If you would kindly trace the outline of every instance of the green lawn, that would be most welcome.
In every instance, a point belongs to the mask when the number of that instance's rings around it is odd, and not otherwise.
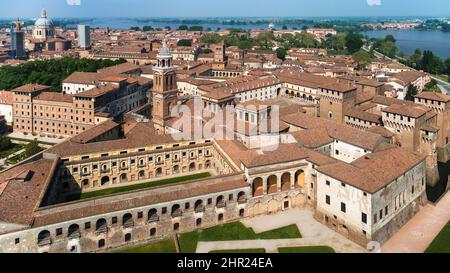
[[[440,75],[438,75],[434,74],[433,76],[443,81],[448,82],[449,82],[449,76],[444,74]]]
[[[240,221],[226,224],[192,232],[183,234],[180,235],[179,239],[181,251],[183,253],[195,253],[198,241],[224,241],[245,240],[268,239],[282,239],[301,238],[301,235],[296,225],[292,225],[277,229],[258,234],[254,232],[252,228],[246,228]]]
[[[13,154],[24,148],[24,145],[23,145],[12,143],[10,148],[9,148],[5,150],[0,151],[0,158],[5,158],[12,154]]]
[[[255,249],[243,249],[225,250],[217,250],[211,251],[208,253],[249,253],[253,254],[262,253],[266,253],[266,250],[264,249],[257,248]]]
[[[450,222],[448,222],[426,250],[425,253],[450,253]]]
[[[167,240],[163,240],[149,243],[149,244],[144,245],[130,248],[117,251],[117,252],[114,253],[176,253],[176,249],[174,241],[170,239],[165,239]]]
[[[72,196],[70,199],[72,200],[85,199],[102,196],[110,195],[129,191],[149,188],[183,182],[210,177],[212,175],[207,172],[202,173],[191,175],[160,180],[146,183],[136,184],[128,186],[113,188],[106,189],[97,191],[83,193],[78,196]]]
[[[278,248],[279,253],[335,253],[334,249],[328,246],[308,246],[306,247],[294,247]]]
[[[23,152],[5,161],[10,165],[14,165],[32,156],[27,154],[26,152]],[[44,150],[43,148],[39,147],[40,152]]]

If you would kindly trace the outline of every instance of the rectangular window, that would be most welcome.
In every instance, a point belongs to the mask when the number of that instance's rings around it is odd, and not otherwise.
[[[383,212],[382,208],[379,212],[379,215],[380,221],[383,217]]]
[[[331,201],[330,203],[330,196],[326,195],[326,204],[330,205]]]
[[[341,211],[345,213],[346,213],[346,204],[342,202],[341,203]]]
[[[326,183],[327,186],[330,186],[330,181],[327,180]]]
[[[63,234],[63,229],[61,228],[57,228],[56,231],[56,235],[59,236]]]
[[[388,213],[388,206],[386,206],[385,209],[385,214],[387,217]]]
[[[167,212],[167,207],[163,207],[162,210],[162,214],[166,214]]]
[[[367,214],[365,213],[361,213],[361,221],[366,224],[367,224]]]
[[[112,217],[112,224],[116,224],[118,219],[116,218],[118,217]]]

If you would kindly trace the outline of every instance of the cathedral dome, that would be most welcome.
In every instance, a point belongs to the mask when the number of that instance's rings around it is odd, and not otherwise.
[[[41,14],[40,18],[37,19],[35,23],[35,27],[42,28],[51,28],[53,27],[53,23],[51,19],[47,18],[47,14],[44,8],[41,13]]]

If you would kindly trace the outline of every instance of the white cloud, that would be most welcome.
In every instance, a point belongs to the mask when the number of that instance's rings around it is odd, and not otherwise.
[[[81,5],[81,0],[66,0],[67,4],[73,6],[77,6]]]
[[[380,6],[382,4],[381,1],[382,0],[367,0],[367,4],[370,6]]]

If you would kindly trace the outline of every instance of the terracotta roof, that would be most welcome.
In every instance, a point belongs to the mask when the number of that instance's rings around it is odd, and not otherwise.
[[[140,67],[131,63],[127,63],[129,62],[125,63],[98,70],[99,73],[106,74],[125,74],[140,69]]]
[[[432,100],[436,101],[445,102],[449,102],[450,100],[450,95],[446,94],[439,93],[433,92],[423,92],[419,94],[414,97],[418,98]]]
[[[67,157],[69,156],[105,152],[123,150],[148,146],[158,144],[171,143],[176,141],[169,135],[157,135],[155,131],[153,123],[149,122],[148,123],[138,122],[134,126],[126,135],[125,138],[121,139],[82,144],[71,140],[70,139],[54,146],[46,151],[46,153],[59,155],[61,157]]]
[[[398,104],[394,104],[392,105],[387,107],[382,110],[383,112],[401,115],[414,118],[418,118],[426,114],[428,111],[418,107],[412,107]]]
[[[293,114],[281,117],[281,119],[287,123],[306,130],[323,127],[327,129],[328,136],[334,139],[342,141],[364,149],[371,150],[371,151],[375,150],[377,146],[384,142],[384,139],[379,135],[357,129],[350,126],[338,123],[322,118],[312,117],[306,114],[300,113]]]
[[[115,86],[111,84],[107,84],[105,85],[100,86],[84,91],[79,93],[75,95],[76,97],[95,98],[118,89],[120,87]]]
[[[73,103],[73,97],[72,95],[54,92],[43,92],[34,98],[34,100],[52,101],[56,102],[69,103]]]
[[[396,135],[384,127],[382,126],[372,126],[366,131],[380,135],[387,138],[390,138],[395,136]]]
[[[387,149],[364,156],[356,160],[350,164],[344,162],[340,162],[333,164],[318,167],[317,170],[322,173],[343,182],[353,186],[361,190],[371,193],[375,193],[392,182],[397,178],[416,166],[421,162],[425,160],[425,156],[410,152],[403,148],[391,146],[391,148]]]
[[[111,130],[120,126],[119,124],[115,122],[110,119],[107,120],[71,138],[71,141],[79,143],[87,143],[102,135],[107,132],[111,131]]]
[[[382,117],[380,115],[374,114],[367,112],[361,110],[357,108],[353,108],[351,109],[345,113],[345,116],[357,118],[364,121],[367,121],[379,124],[381,123],[381,119]]]
[[[318,87],[324,89],[336,91],[342,93],[344,93],[354,91],[357,89],[355,86],[346,84],[338,83],[332,83],[328,84],[322,84]]]
[[[28,84],[24,85],[12,90],[14,92],[31,92],[44,91],[49,89],[50,87],[48,86],[36,84]]]
[[[308,130],[304,130],[288,133],[291,135],[297,140],[297,142],[307,148],[314,149],[329,144],[333,142],[333,139],[329,136],[326,128],[324,127],[319,127],[312,129]]]
[[[41,226],[97,215],[133,208],[152,205],[205,195],[215,193],[238,189],[248,189],[248,184],[240,174],[226,177],[218,177],[173,185],[144,190],[136,191],[129,193],[121,194],[119,199],[117,196],[109,196],[92,200],[80,201],[42,209],[36,213],[35,220],[33,226]]]
[[[64,83],[83,84],[94,85],[98,83],[100,78],[104,76],[104,75],[100,73],[86,72],[74,72],[62,82]]]
[[[4,172],[0,173],[0,222],[19,224],[28,226],[32,224],[34,212],[39,206],[56,167],[58,160],[52,160],[42,159],[31,163],[19,165]]]

